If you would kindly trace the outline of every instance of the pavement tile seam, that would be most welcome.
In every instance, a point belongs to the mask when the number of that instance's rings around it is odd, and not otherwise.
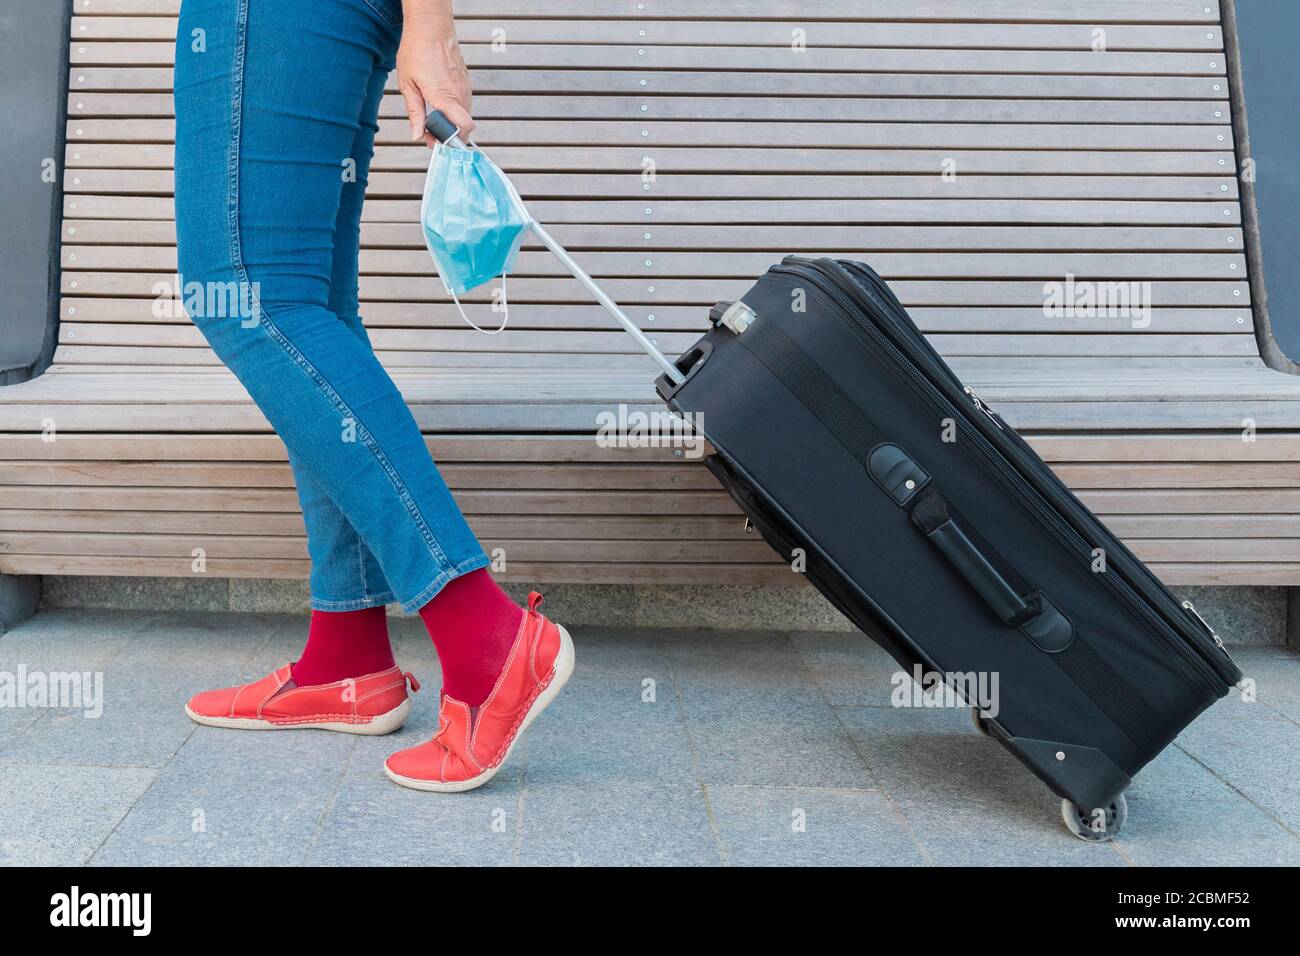
[[[926,866],[934,866],[934,861],[922,843],[911,822],[888,789],[884,787],[848,726],[843,720],[839,709],[829,697],[806,657],[799,641],[790,640],[802,664],[809,682],[831,711],[862,765],[868,777],[875,786],[871,788],[879,791],[893,814],[899,825],[908,836]]]
[[[1271,820],[1280,828],[1294,838],[1300,841],[1300,834],[1272,811],[1258,802],[1230,781],[1181,743],[1177,741],[1172,745],[1205,770],[1226,788],[1267,816]]]
[[[714,849],[723,866],[727,865],[727,852],[706,783],[701,778],[702,764],[693,731],[684,709],[682,688],[675,663],[670,655],[665,655],[664,665],[672,691],[677,720],[687,744],[695,785],[701,790],[705,814],[714,844]],[[666,647],[666,641],[661,637],[658,642],[661,648]]]
[[[339,796],[347,782],[348,774],[360,742],[355,737],[351,742],[343,761],[342,771],[335,782],[334,786],[322,807],[311,837],[305,842],[299,864],[306,864],[313,850],[320,841],[326,822],[338,800]]]

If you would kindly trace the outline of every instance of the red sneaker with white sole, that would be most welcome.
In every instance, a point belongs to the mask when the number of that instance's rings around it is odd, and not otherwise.
[[[394,782],[414,789],[439,792],[463,792],[486,784],[501,767],[530,724],[558,694],[573,671],[575,655],[572,641],[567,631],[536,611],[543,597],[535,591],[529,595],[528,608],[506,663],[489,697],[478,707],[472,707],[443,693],[440,701],[439,730],[429,742],[394,753],[385,763],[385,772]]]
[[[411,708],[407,692],[408,681],[412,691],[418,691],[419,684],[411,673],[404,673],[396,666],[381,672],[323,685],[291,686],[291,665],[285,665],[266,677],[245,685],[202,692],[193,697],[186,706],[186,714],[197,723],[220,727],[261,730],[310,728],[368,735],[382,735],[396,730],[405,722]]]

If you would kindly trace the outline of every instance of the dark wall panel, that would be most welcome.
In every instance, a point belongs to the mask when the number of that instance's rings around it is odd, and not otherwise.
[[[1261,235],[1260,244],[1271,325],[1276,342],[1291,359],[1300,362],[1300,79],[1300,3],[1295,0],[1236,0],[1235,10],[1252,159],[1255,164],[1255,192]]]
[[[0,145],[0,267],[0,384],[20,380],[47,364],[52,353],[57,315],[57,253],[62,176],[70,0],[0,0]]]

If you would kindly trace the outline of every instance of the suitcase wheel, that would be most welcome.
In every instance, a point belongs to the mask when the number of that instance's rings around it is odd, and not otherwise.
[[[1106,842],[1111,840],[1121,831],[1127,820],[1127,803],[1124,795],[1120,794],[1105,807],[1091,810],[1079,807],[1068,800],[1062,800],[1061,805],[1062,816],[1067,827],[1075,836],[1087,842]]]

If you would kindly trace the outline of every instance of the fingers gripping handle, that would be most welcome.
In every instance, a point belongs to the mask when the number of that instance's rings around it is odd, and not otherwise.
[[[426,130],[439,142],[455,148],[464,148],[465,144],[459,135],[459,128],[440,111],[435,108],[428,111],[425,123]]]

